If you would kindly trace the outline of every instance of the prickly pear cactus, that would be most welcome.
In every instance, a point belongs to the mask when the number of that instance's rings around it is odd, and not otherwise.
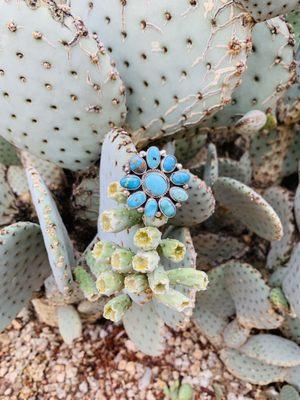
[[[256,21],[260,21],[267,20],[274,17],[294,11],[299,10],[299,4],[298,0],[289,0],[288,2],[285,0],[275,0],[271,1],[265,0],[234,0],[239,4],[245,8],[246,10],[250,12],[253,17]]]
[[[200,1],[160,1],[156,0],[150,4],[138,0],[120,3],[119,0],[95,2],[72,0],[71,4],[75,14],[81,16],[91,31],[97,33],[99,39],[104,41],[116,63],[127,89],[128,116],[127,121],[133,133],[134,141],[143,143],[151,139],[172,134],[185,127],[197,124],[220,109],[230,101],[231,94],[245,69],[246,55],[249,45],[251,22],[246,20],[244,14],[231,2],[216,0],[207,5]],[[174,82],[178,82],[175,89]]]
[[[0,104],[5,119],[1,117],[0,130],[2,136],[17,147],[28,150],[38,157],[54,162],[60,166],[74,170],[83,169],[98,159],[103,136],[109,131],[112,125],[121,125],[125,115],[125,89],[117,71],[112,65],[107,51],[99,40],[94,39],[81,20],[72,16],[68,8],[64,8],[54,1],[33,3],[13,0],[1,0],[1,16],[0,31],[1,49],[0,62],[0,82],[2,93]]]

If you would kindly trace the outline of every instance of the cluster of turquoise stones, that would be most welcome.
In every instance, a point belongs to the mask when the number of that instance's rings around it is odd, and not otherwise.
[[[120,180],[120,185],[128,191],[127,206],[131,209],[137,209],[142,212],[149,218],[159,217],[161,213],[168,218],[173,218],[176,214],[176,207],[181,206],[181,203],[187,201],[188,197],[187,191],[190,178],[190,174],[187,170],[183,170],[181,165],[177,163],[176,157],[172,155],[166,155],[164,150],[160,151],[157,147],[153,146],[145,152],[143,151],[131,158],[129,165],[125,167],[127,175]]]

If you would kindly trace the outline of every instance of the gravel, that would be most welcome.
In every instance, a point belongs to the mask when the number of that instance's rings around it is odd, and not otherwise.
[[[178,379],[188,382],[195,388],[195,400],[210,400],[215,399],[236,400],[267,399],[261,390],[234,378],[225,370],[216,352],[204,337],[200,336],[195,327],[191,323],[184,332],[169,331],[168,346],[163,356],[154,358],[149,357],[136,350],[134,345],[128,338],[121,325],[117,326],[107,322],[84,326],[83,337],[69,346],[64,344],[56,328],[49,327],[37,321],[32,314],[25,310],[0,336],[0,400],[54,400],[58,399],[71,400],[77,399],[84,400],[155,400],[164,399],[163,387]],[[216,398],[214,389],[221,390],[223,397]]]

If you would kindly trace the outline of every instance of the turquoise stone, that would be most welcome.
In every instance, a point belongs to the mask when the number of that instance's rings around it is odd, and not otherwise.
[[[147,151],[146,159],[147,161],[148,166],[150,169],[154,169],[158,167],[160,163],[161,159],[160,153],[159,149],[155,146],[151,146]]]
[[[128,207],[131,209],[139,208],[140,207],[145,203],[146,199],[146,195],[144,192],[140,191],[139,191],[135,193],[134,193],[128,197],[127,202]]]
[[[141,157],[137,155],[136,155],[132,157],[129,164],[130,168],[131,171],[137,174],[143,174],[147,169],[147,165],[145,160]]]
[[[163,198],[159,200],[159,206],[160,210],[167,218],[171,218],[175,217],[176,213],[176,208],[172,201],[168,198],[167,197],[163,197]]]
[[[177,161],[177,160],[173,155],[169,155],[165,157],[162,162],[162,170],[167,173],[169,173],[173,172],[176,167]]]
[[[169,186],[168,178],[163,174],[159,172],[150,172],[144,177],[143,182],[143,188],[146,193],[150,196],[155,197],[160,197],[167,193]]]
[[[172,187],[170,190],[170,197],[176,202],[180,202],[178,203],[184,202],[188,200],[188,196],[187,192],[183,189],[179,187]]]
[[[170,179],[173,184],[176,185],[182,186],[188,183],[190,179],[190,173],[184,170],[179,170],[181,171],[177,171],[172,174]]]
[[[120,181],[120,185],[124,188],[130,190],[137,190],[141,185],[141,180],[138,176],[132,175],[126,175],[128,176],[124,176]]]
[[[154,218],[158,210],[158,205],[156,200],[151,198],[147,201],[144,212],[145,216],[150,218]]]

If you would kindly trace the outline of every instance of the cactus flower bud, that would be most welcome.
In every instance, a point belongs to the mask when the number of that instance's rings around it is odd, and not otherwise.
[[[109,262],[105,261],[97,261],[92,254],[92,251],[89,251],[86,255],[85,259],[93,275],[97,278],[103,272],[104,272],[111,269],[110,268]]]
[[[107,192],[108,196],[108,198],[112,199],[118,203],[121,204],[125,204],[127,200],[128,197],[124,188],[123,189],[119,182],[116,181],[109,184]]]
[[[144,215],[143,216],[143,221],[145,226],[149,226],[159,228],[163,226],[168,223],[168,218],[162,214],[159,217],[155,216],[154,218],[148,217]]]
[[[118,322],[121,320],[125,313],[130,307],[132,303],[132,302],[128,295],[124,294],[122,294],[115,297],[108,301],[104,307],[104,311],[103,314],[104,318],[108,319],[114,322]]]
[[[118,209],[113,209],[105,211],[100,215],[100,222],[101,228],[104,232],[117,233],[136,225],[141,221],[141,214],[134,210],[130,210],[126,208],[122,208]]]
[[[114,271],[121,273],[127,273],[131,271],[132,271],[132,261],[134,254],[133,252],[127,249],[123,248],[120,248],[115,250],[111,257],[111,266]]]
[[[191,303],[189,298],[180,292],[175,290],[171,288],[169,288],[169,289],[166,293],[160,294],[156,294],[155,297],[159,302],[165,305],[170,308],[180,312],[184,311],[187,308],[191,307]]]
[[[109,296],[122,290],[124,286],[124,277],[121,275],[115,272],[111,271],[107,271],[100,274],[96,282],[96,285],[98,290],[100,294],[104,295]]]
[[[167,273],[163,268],[163,267],[159,266],[159,267],[155,269],[152,273],[148,274],[148,279],[149,285],[154,294],[161,294],[166,293],[169,289],[169,279]]]
[[[191,385],[187,383],[183,383],[180,387],[178,393],[178,400],[193,400],[194,394],[194,393],[193,389]]]
[[[151,251],[139,252],[133,257],[132,264],[134,270],[141,273],[146,273],[154,271],[157,267],[160,260],[160,258],[157,252],[158,251],[153,250]]]
[[[170,260],[174,262],[180,262],[184,259],[186,252],[186,247],[184,244],[179,241],[175,239],[165,239],[161,241],[160,246],[164,256]]]
[[[197,270],[193,268],[180,268],[176,269],[168,270],[167,274],[171,284],[176,285],[178,284],[193,288],[197,290],[206,290],[208,283],[208,278],[206,273],[202,271]]]
[[[288,301],[283,292],[281,288],[273,288],[270,293],[269,298],[271,302],[273,307],[278,311],[282,312],[283,313],[289,313],[290,311],[290,307]]]
[[[114,243],[99,241],[94,245],[92,252],[92,255],[96,261],[108,261],[115,250],[116,249],[116,245]]]
[[[147,251],[149,250],[153,250],[157,248],[161,240],[161,233],[157,228],[153,227],[146,227],[139,229],[134,236],[134,243],[135,245],[143,250]]]
[[[75,279],[78,284],[84,295],[88,300],[92,302],[96,301],[99,297],[99,294],[97,290],[96,285],[92,277],[84,268],[79,266],[80,267],[76,267],[74,271],[74,275]]]
[[[265,113],[259,110],[252,110],[247,113],[240,119],[239,119],[235,125],[235,130],[238,134],[245,135],[249,135],[257,133],[258,131],[264,127],[267,121],[267,117]]]
[[[131,274],[127,276],[126,275],[124,282],[125,288],[129,293],[138,294],[139,294],[145,291],[149,287],[148,282],[147,276],[143,274]]]

